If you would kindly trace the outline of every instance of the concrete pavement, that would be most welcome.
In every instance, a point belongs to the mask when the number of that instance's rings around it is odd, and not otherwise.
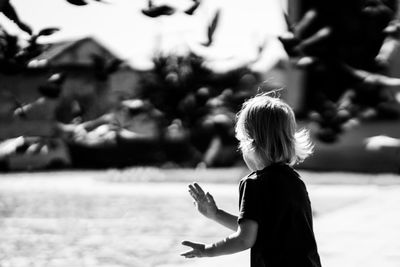
[[[314,221],[315,232],[323,267],[400,267],[400,185],[382,185],[369,183],[362,185],[308,185],[310,197],[315,206],[320,204],[321,199],[331,198],[331,205],[324,204],[325,210],[328,205],[328,209],[317,215]],[[249,251],[238,254],[220,257],[190,260],[182,266],[201,267],[217,266],[222,267],[249,266]]]
[[[346,267],[377,267],[391,267],[400,266],[400,186],[375,186],[371,188],[368,197],[353,205],[350,205],[325,215],[315,221],[315,230],[318,240],[321,255],[324,266],[331,267],[337,266]]]
[[[315,232],[323,266],[328,267],[396,267],[400,266],[400,177],[393,175],[373,175],[342,173],[323,173],[301,172],[302,176],[306,182],[316,216],[314,222]],[[83,172],[75,173],[71,172],[57,173],[57,177],[52,173],[31,173],[2,175],[0,182],[0,188],[8,194],[20,195],[22,193],[31,191],[46,194],[50,192],[56,196],[70,195],[74,197],[80,197],[87,201],[93,198],[113,200],[109,195],[119,196],[123,199],[134,200],[138,197],[153,195],[165,201],[172,198],[186,200],[186,182],[201,174],[190,173],[174,182],[170,181],[166,182],[168,177],[176,177],[177,173],[166,173],[152,170],[144,172],[143,176],[148,177],[152,175],[157,183],[141,183],[139,178],[132,177],[138,172],[129,171],[125,173],[103,172]],[[216,266],[221,267],[249,266],[249,255],[247,251],[239,254],[213,258],[193,259],[164,262],[150,266],[165,267],[212,267]],[[236,201],[237,187],[234,181],[227,183],[236,174],[222,171],[218,175],[218,182],[222,179],[223,183],[216,183],[210,180],[202,184],[220,200],[229,197],[229,202]],[[173,245],[167,245],[171,250],[171,257],[180,258],[178,253],[185,249],[179,245],[179,240],[175,236],[165,235],[162,241]],[[197,235],[202,232],[203,221],[192,231],[186,231],[184,238],[199,240]],[[136,222],[123,219],[117,220],[117,227],[128,231],[122,235],[115,236],[123,239],[122,245],[132,240],[124,238],[127,233],[133,233],[122,227],[128,222]],[[174,202],[175,206],[186,209],[182,212],[192,212],[191,207]],[[103,216],[112,212],[120,214],[109,205]],[[117,202],[127,209],[132,205],[124,202]],[[92,208],[94,212],[102,214],[100,210]],[[19,210],[22,215],[29,211]],[[42,202],[52,208],[51,203]],[[108,246],[100,242],[99,247]],[[119,266],[141,266],[132,264]],[[94,237],[88,231],[88,238]],[[83,266],[101,266],[88,264]],[[101,226],[93,229],[102,230]],[[66,207],[72,208],[73,203]],[[185,218],[186,223],[191,218]],[[10,237],[19,237],[19,235],[13,235]],[[227,175],[225,179],[221,174]],[[93,227],[97,225],[92,221]]]

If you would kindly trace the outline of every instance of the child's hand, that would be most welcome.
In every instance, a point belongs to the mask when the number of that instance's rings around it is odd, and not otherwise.
[[[188,251],[181,254],[181,256],[183,256],[186,258],[203,257],[207,256],[205,254],[205,244],[198,243],[194,243],[189,241],[183,241],[182,244],[183,245],[191,247],[192,249]]]
[[[189,192],[192,197],[197,208],[200,213],[206,217],[210,219],[214,219],[217,213],[218,209],[216,204],[211,194],[207,192],[206,194],[201,187],[196,183],[194,183],[189,185]]]

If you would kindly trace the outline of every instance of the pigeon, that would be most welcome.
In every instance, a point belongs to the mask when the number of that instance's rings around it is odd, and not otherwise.
[[[142,13],[147,16],[153,18],[165,15],[168,16],[174,14],[176,11],[176,9],[168,5],[157,5],[157,6],[153,4],[152,0],[149,0],[148,2],[148,6],[146,9],[142,9]]]
[[[217,10],[211,23],[208,28],[207,33],[207,42],[202,44],[203,46],[210,47],[213,42],[214,34],[219,22],[220,12],[220,10]]]
[[[87,1],[83,0],[65,0],[69,3],[77,6],[84,6],[88,4]],[[96,0],[94,1],[100,2],[103,0]]]
[[[23,31],[29,34],[30,35],[32,34],[32,30],[31,27],[22,21],[20,19],[15,9],[12,5],[9,0],[3,0],[1,1],[0,2],[0,12],[2,12],[6,17],[12,21]]]
[[[200,0],[193,0],[193,2],[192,6],[191,6],[186,10],[184,12],[189,15],[193,15],[194,13],[200,5]]]

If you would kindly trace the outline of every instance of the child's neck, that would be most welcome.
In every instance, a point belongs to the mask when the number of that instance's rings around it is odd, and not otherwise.
[[[269,162],[256,162],[254,168],[255,166],[255,170],[253,171],[257,171],[262,170],[267,167],[271,165],[271,163]]]
[[[271,165],[272,163],[268,161],[261,160],[257,155],[256,153],[252,152],[248,152],[243,155],[244,157],[244,159],[248,167],[251,171],[256,171],[261,170]]]

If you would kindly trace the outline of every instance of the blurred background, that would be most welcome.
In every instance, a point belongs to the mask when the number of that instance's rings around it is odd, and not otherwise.
[[[299,167],[308,169],[380,172],[397,172],[399,168],[399,118],[398,39],[399,32],[397,1],[361,1],[324,5],[311,1],[252,1],[245,4],[240,1],[123,1],[61,1],[40,0],[27,2],[2,0],[1,4],[0,135],[0,162],[3,170],[24,170],[58,168],[98,168],[140,165],[190,167],[224,167],[242,164],[234,134],[235,115],[244,100],[259,93],[275,90],[294,108],[301,127],[310,128],[316,144],[316,156]]]
[[[188,261],[179,257],[182,238],[210,242],[229,234],[220,226],[210,227],[207,221],[196,214],[186,190],[187,183],[197,180],[215,195],[217,203],[233,213],[237,211],[237,183],[248,171],[242,161],[234,134],[235,115],[245,100],[259,93],[270,92],[282,98],[294,108],[299,128],[309,128],[315,147],[315,154],[297,167],[308,186],[316,220],[316,234],[324,266],[398,266],[400,259],[398,239],[400,189],[398,175],[400,168],[400,61],[399,50],[400,28],[398,0],[317,1],[313,0],[135,0],[0,0],[0,234],[0,266],[248,266],[248,254],[201,261]]]

